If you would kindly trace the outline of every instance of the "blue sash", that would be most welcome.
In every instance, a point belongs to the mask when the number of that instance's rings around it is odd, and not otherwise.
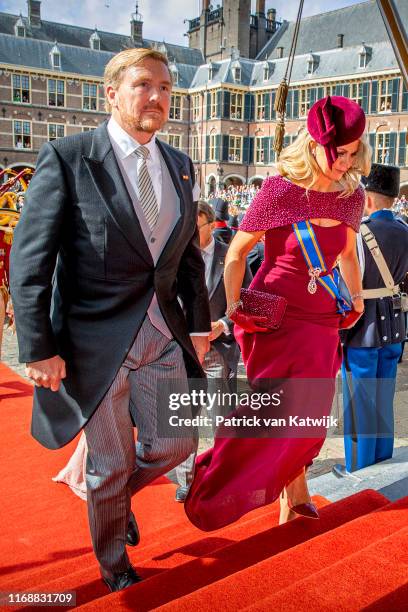
[[[309,272],[311,278],[308,285],[308,291],[312,294],[316,292],[318,283],[337,301],[338,313],[343,314],[351,310],[351,305],[341,294],[338,287],[339,277],[336,269],[333,273],[329,275],[324,258],[312,226],[309,220],[305,220],[298,223],[294,223],[292,227],[296,236],[307,265]]]

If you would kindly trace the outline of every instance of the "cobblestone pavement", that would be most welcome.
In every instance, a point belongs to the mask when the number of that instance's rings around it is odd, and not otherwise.
[[[313,478],[331,471],[332,466],[337,463],[344,463],[343,437],[341,433],[342,400],[341,395],[337,394],[334,400],[332,412],[333,416],[339,419],[339,426],[336,430],[330,431],[318,457],[308,471],[308,477]],[[408,347],[405,353],[405,360],[399,365],[397,381],[397,388],[394,406],[395,410],[395,447],[408,446]],[[3,338],[2,360],[17,373],[24,377],[24,365],[18,363],[18,356],[16,336],[5,330]],[[211,440],[203,439],[200,443],[200,452],[211,446]]]

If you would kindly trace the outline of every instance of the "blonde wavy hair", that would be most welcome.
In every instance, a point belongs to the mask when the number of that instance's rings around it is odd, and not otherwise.
[[[311,143],[315,142],[307,130],[303,128],[293,143],[282,150],[277,165],[277,169],[279,174],[295,182],[305,183],[308,189],[312,189],[318,178],[321,173],[321,169],[317,163],[312,151]],[[368,142],[367,136],[364,134],[359,138],[360,142],[359,146],[353,167],[347,172],[343,176],[339,182],[342,187],[341,195],[346,197],[352,194],[358,186],[362,175],[368,176],[371,168],[371,162],[372,150]]]

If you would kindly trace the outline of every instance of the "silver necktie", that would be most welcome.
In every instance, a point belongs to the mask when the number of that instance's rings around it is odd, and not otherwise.
[[[151,230],[153,229],[157,221],[159,212],[158,205],[152,182],[147,167],[146,160],[150,153],[148,148],[144,146],[141,146],[136,149],[135,153],[138,158],[138,163],[137,168],[139,197],[142,209],[144,213],[147,222]]]

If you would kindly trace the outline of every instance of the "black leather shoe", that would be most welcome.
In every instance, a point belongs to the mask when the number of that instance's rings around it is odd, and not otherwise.
[[[184,503],[189,491],[189,487],[181,486],[179,486],[176,491],[175,498],[176,501],[180,503]]]
[[[131,565],[126,571],[117,573],[105,573],[101,570],[102,579],[108,587],[111,592],[119,591],[127,588],[141,581],[141,578],[136,572]]]
[[[126,541],[127,545],[132,546],[137,546],[140,541],[140,535],[137,523],[133,512],[131,512],[127,531],[126,536]]]

